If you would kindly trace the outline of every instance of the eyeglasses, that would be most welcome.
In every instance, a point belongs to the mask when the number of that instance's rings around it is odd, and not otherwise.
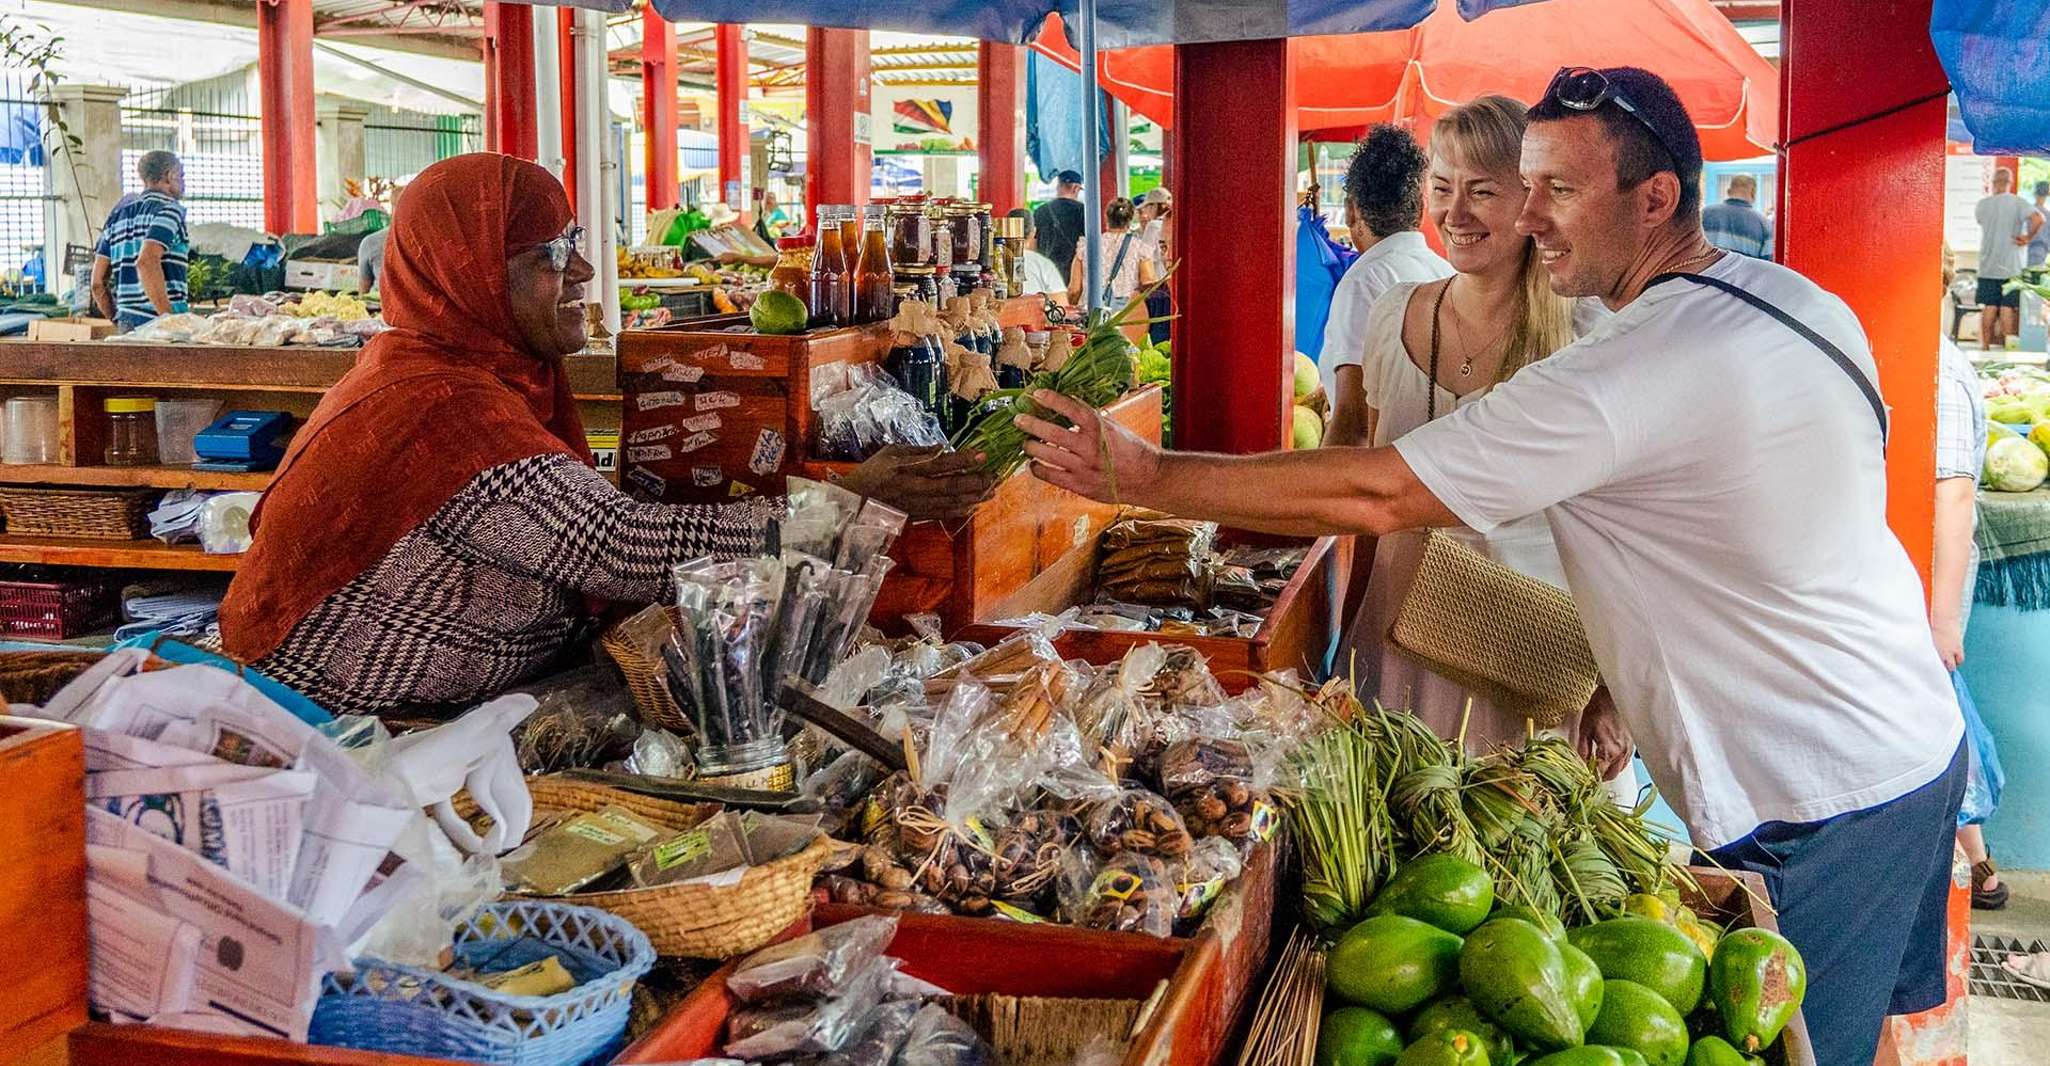
[[[1546,96],[1571,110],[1585,113],[1594,111],[1611,102],[1642,124],[1676,167],[1681,157],[1658,128],[1602,70],[1584,66],[1561,67],[1546,90]]]
[[[550,268],[559,273],[567,270],[572,257],[586,230],[582,225],[574,225],[562,235],[539,246],[547,255]]]

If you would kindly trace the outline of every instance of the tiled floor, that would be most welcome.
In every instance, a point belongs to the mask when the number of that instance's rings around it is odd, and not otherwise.
[[[2034,1002],[1981,993],[1986,989],[1976,988],[1969,1002],[1969,1061],[1972,1066],[2039,1066],[2050,1058],[2045,1049],[2050,1037],[2050,992],[2035,996],[2036,990],[2023,987],[2016,994],[2037,998]],[[2039,940],[2050,948],[2050,873],[2003,873],[2013,892],[2008,908],[1998,912],[1974,911],[1973,919],[1974,938],[1982,944],[2033,946]],[[1999,979],[1981,966],[1975,966],[1975,977]],[[1975,958],[1990,961],[1997,952],[1980,952]]]

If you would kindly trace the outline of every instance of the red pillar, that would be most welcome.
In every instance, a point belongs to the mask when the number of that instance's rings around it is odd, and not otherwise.
[[[1231,248],[1232,254],[1184,255],[1180,269],[1179,318],[1174,324],[1175,438],[1178,448],[1243,453],[1277,449],[1284,440],[1289,391],[1283,380],[1293,354],[1295,108],[1287,39],[1177,46],[1175,64],[1174,173],[1177,179],[1173,247],[1179,250]]]
[[[528,4],[487,0],[484,10],[484,44],[485,90],[484,125],[486,150],[502,152],[531,160],[538,155],[536,123],[536,94],[532,29],[533,10]]]
[[[1889,523],[1928,584],[1933,540],[1935,420],[1939,325],[1933,314],[1940,295],[1947,81],[1928,38],[1932,0],[1885,0],[1868,4],[1788,3],[1782,7],[1781,148],[1778,185],[1777,246],[1780,260],[1844,299],[1859,318],[1871,343],[1893,426],[1887,455]],[[1950,1001],[1933,1012],[1890,1021],[1879,1059],[1911,1066],[1964,1061],[1962,970],[1950,970]],[[1968,909],[1953,905],[1950,925],[1953,953],[1966,941]],[[1883,243],[1857,237],[1884,230]]]
[[[266,229],[276,233],[317,233],[319,224],[315,135],[316,124],[313,73],[313,0],[258,0],[262,162]]]
[[[1024,205],[1023,131],[1022,108],[1023,47],[982,40],[978,47],[978,102],[980,199],[990,204],[996,217]]]
[[[869,198],[872,150],[868,134],[870,103],[869,33],[859,30],[812,28],[807,31],[806,105],[807,123],[807,204],[865,204]]]
[[[716,57],[715,77],[717,121],[719,197],[729,206],[746,216],[752,210],[746,165],[751,148],[747,124],[743,114],[748,92],[748,47],[740,24],[719,24],[714,27]]]
[[[577,153],[575,132],[579,125],[576,104],[576,88],[577,84],[575,55],[574,10],[562,6],[557,13],[561,124],[561,143],[564,162],[561,181],[572,209],[577,203]]]
[[[642,69],[644,112],[646,207],[650,212],[675,206],[679,195],[678,170],[678,107],[675,30],[673,25],[650,5],[644,10]]]

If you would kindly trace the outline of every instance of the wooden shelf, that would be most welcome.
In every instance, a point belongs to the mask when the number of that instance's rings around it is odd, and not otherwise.
[[[258,392],[323,393],[353,367],[360,350],[311,347],[239,347],[196,344],[152,344],[111,341],[87,342],[36,342],[0,340],[0,384],[101,386],[131,391],[158,389],[213,389]],[[564,359],[574,393],[582,399],[615,399],[619,397],[612,355],[571,355]]]
[[[196,489],[226,491],[264,491],[274,475],[271,471],[243,473],[198,471],[186,466],[157,465],[136,467],[41,465],[0,465],[0,484],[19,484],[128,487],[137,486],[164,489]]]
[[[124,541],[0,535],[0,562],[30,563],[144,569],[231,572],[238,568],[240,556],[208,554],[193,545],[167,545],[155,540]]]

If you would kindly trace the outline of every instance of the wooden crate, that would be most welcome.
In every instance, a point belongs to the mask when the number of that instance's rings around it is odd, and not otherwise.
[[[84,828],[84,758],[81,732],[70,726],[0,715],[0,780],[7,783],[0,795],[0,823],[8,828],[0,837],[0,866],[7,874],[0,882],[0,940],[21,953],[22,960],[7,985],[5,1010],[0,1010],[0,1063],[14,1062],[86,1021],[87,965]]]
[[[1699,914],[1729,928],[1756,927],[1778,932],[1777,917],[1769,905],[1766,884],[1759,875],[1746,871],[1730,871],[1698,866],[1689,869],[1701,888],[1699,893],[1683,892],[1683,901]],[[1769,1066],[1815,1066],[1816,1060],[1804,1017],[1798,1012],[1773,1047],[1761,1056]]]
[[[1069,630],[1054,641],[1063,656],[1100,664],[1116,662],[1137,645],[1156,642],[1190,646],[1203,654],[1226,691],[1236,693],[1250,687],[1256,674],[1293,668],[1312,680],[1322,676],[1331,645],[1342,629],[1339,610],[1350,565],[1350,537],[1290,538],[1228,530],[1220,532],[1220,542],[1277,545],[1309,543],[1309,552],[1273,604],[1259,630],[1251,637],[1196,637],[1125,631]],[[1092,599],[1096,554],[1094,534],[1086,548],[1072,552],[1022,586],[978,609],[974,622],[954,636],[990,645],[1016,633],[1018,628],[993,624],[998,619],[1020,617],[1036,612],[1054,614]]]
[[[1217,1027],[1216,983],[1210,976],[1218,964],[1221,947],[1215,934],[1205,933],[1186,941],[1056,927],[921,915],[903,915],[888,953],[904,962],[904,971],[961,995],[995,993],[1015,996],[1146,1000],[1166,985],[1123,1060],[1123,1066],[1210,1066],[1216,1055],[1197,1046],[1198,1031]],[[726,1018],[737,1004],[724,985],[736,962],[715,973],[648,1034],[614,1061],[621,1064],[671,1063],[718,1056]],[[836,924],[821,915],[817,925]]]

